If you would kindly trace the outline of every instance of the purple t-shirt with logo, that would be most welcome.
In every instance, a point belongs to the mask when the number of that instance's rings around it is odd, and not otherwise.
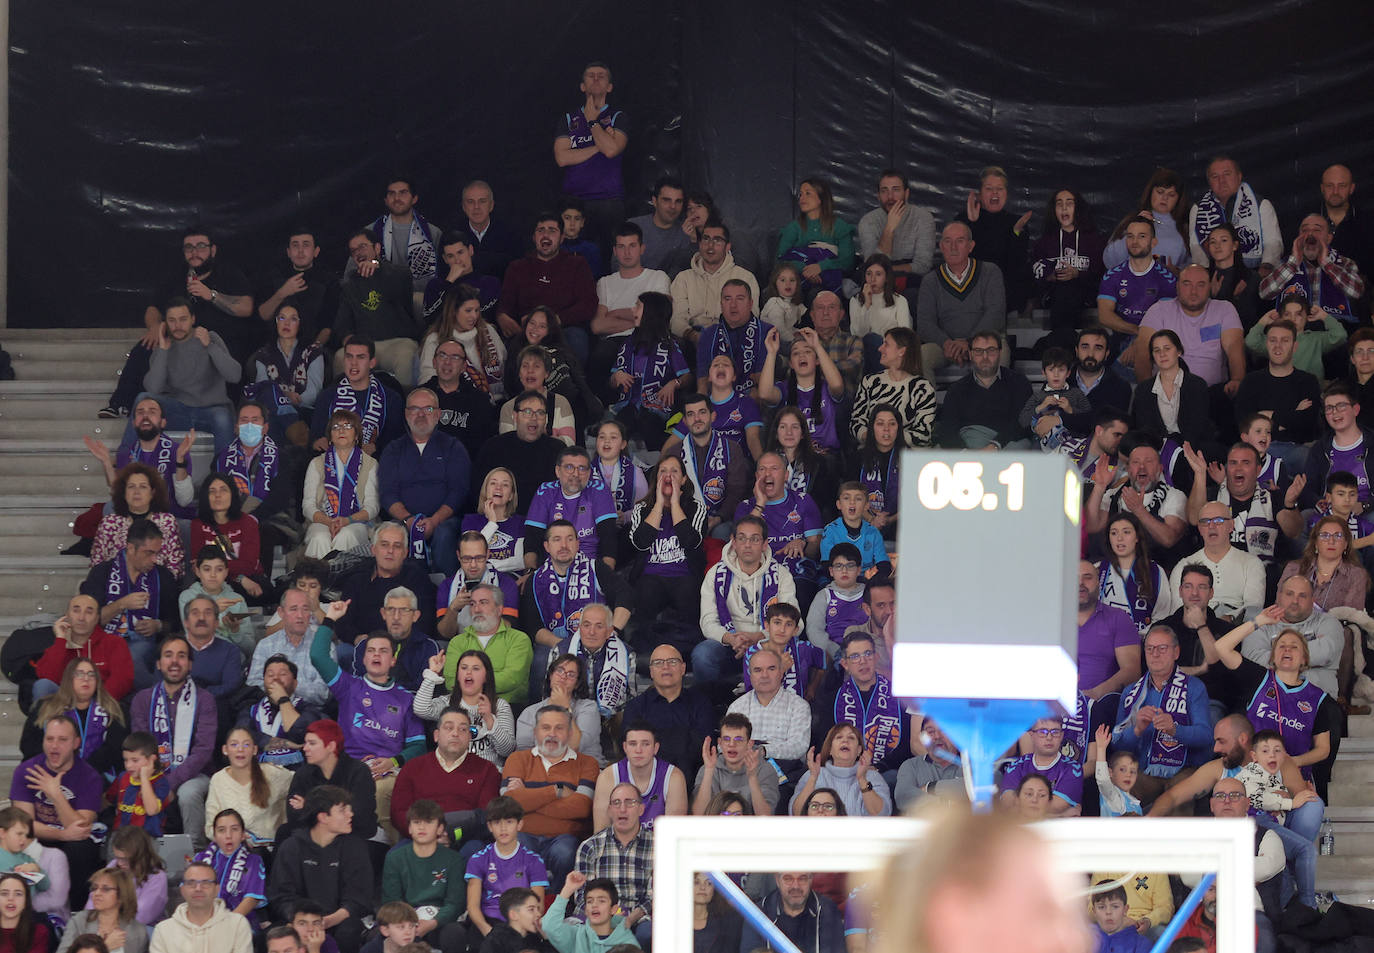
[[[393,680],[384,688],[365,679],[340,670],[329,684],[329,689],[338,701],[340,725],[343,733],[346,753],[356,759],[398,756],[407,745],[425,738],[423,727],[412,709],[414,695]]]
[[[748,427],[763,427],[761,413],[757,404],[751,397],[734,394],[722,402],[718,402],[711,398],[714,416],[712,426],[714,431],[736,442],[748,454],[745,432]],[[670,431],[684,441],[689,439],[688,431],[684,422],[679,421]]]
[[[489,561],[499,564],[514,557],[518,545],[524,538],[525,519],[517,514],[512,515],[498,523],[494,535],[489,541]],[[482,513],[470,513],[463,517],[461,523],[461,532],[475,531],[480,532],[487,526],[488,519]]]
[[[1138,326],[1146,312],[1157,302],[1174,298],[1176,294],[1176,278],[1156,260],[1143,276],[1136,274],[1128,261],[1109,269],[1100,282],[1098,299],[1111,301],[1114,305],[1116,313],[1122,320]]]
[[[98,814],[101,808],[105,784],[99,773],[81,758],[75,758],[71,767],[63,777],[61,786],[64,795],[74,810],[88,810]],[[35,821],[58,828],[62,827],[57,810],[46,794],[30,786],[25,780],[29,771],[36,767],[48,770],[46,755],[41,754],[20,763],[14,771],[9,796],[11,801],[32,803]]]
[[[481,910],[487,919],[505,922],[500,912],[500,896],[506,890],[516,888],[529,888],[535,885],[549,887],[549,879],[546,867],[540,857],[522,845],[518,845],[514,854],[508,858],[501,857],[494,843],[487,846],[469,859],[466,866],[465,879],[478,879],[482,886]]]
[[[1362,503],[1368,503],[1370,499],[1370,485],[1366,462],[1363,458],[1365,453],[1364,441],[1362,437],[1359,442],[1346,449],[1340,449],[1332,443],[1330,472],[1342,471],[1351,473],[1357,478],[1358,498]]]
[[[670,520],[665,518],[646,556],[644,573],[665,578],[681,578],[688,573],[687,557],[680,540]]]
[[[1034,754],[1027,754],[1016,759],[1009,765],[999,785],[1000,791],[1014,791],[1025,777],[1032,774],[1042,774],[1050,781],[1054,795],[1075,806],[1081,804],[1083,784],[1082,768],[1078,763],[1056,754],[1054,762],[1046,768],[1033,765]]]
[[[609,490],[603,485],[589,483],[576,497],[568,498],[557,480],[543,483],[536,492],[525,519],[526,525],[546,530],[556,520],[567,520],[576,526],[580,551],[595,561],[598,555],[597,525],[604,520],[616,520],[617,513]]]
[[[782,548],[794,539],[818,537],[823,533],[823,525],[817,505],[811,498],[800,495],[789,488],[780,500],[766,503],[762,507],[764,520],[768,528],[770,552],[795,576],[808,574],[802,570],[807,557],[794,557],[785,559],[780,555]],[[749,514],[755,504],[752,497],[739,504],[734,515],[736,521]]]

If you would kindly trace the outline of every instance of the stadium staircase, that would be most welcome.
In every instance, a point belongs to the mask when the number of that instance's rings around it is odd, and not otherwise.
[[[134,330],[84,329],[0,329],[0,340],[12,355],[17,380],[0,383],[0,643],[25,623],[48,624],[64,611],[65,603],[85,576],[89,560],[80,556],[63,556],[60,551],[75,542],[70,526],[77,515],[108,494],[101,467],[83,446],[81,437],[90,435],[115,448],[127,421],[97,419],[96,412],[106,402],[128,350],[138,337]],[[1343,900],[1374,906],[1374,716],[1352,717],[1349,736],[1342,745],[1331,785],[1329,815],[1336,837],[1336,854],[1320,859],[1318,889],[1333,892]],[[13,770],[20,760],[18,745],[24,718],[17,705],[16,687],[0,677],[0,802],[8,791]],[[1028,348],[1043,333],[1030,324],[1013,324],[1008,332],[1018,348]],[[197,473],[207,472],[213,441],[200,434],[193,455]],[[1034,380],[1042,379],[1038,363],[1021,359],[1017,367]]]
[[[77,541],[72,534],[72,520],[95,502],[109,499],[102,466],[86,449],[81,438],[91,436],[115,449],[128,419],[98,420],[97,411],[106,403],[129,349],[139,336],[133,329],[0,329],[0,341],[12,356],[16,380],[0,383],[0,643],[25,624],[49,624],[65,611],[65,604],[84,578],[90,562],[83,556],[65,556],[60,552]],[[15,685],[0,677],[0,798],[7,796],[13,769],[21,759],[18,746],[24,718],[18,707]],[[192,455],[196,472],[206,473],[213,451],[213,440],[209,434],[199,435]]]

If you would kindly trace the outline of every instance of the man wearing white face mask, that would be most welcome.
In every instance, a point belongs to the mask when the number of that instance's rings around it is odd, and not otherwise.
[[[291,481],[282,470],[283,458],[275,441],[267,435],[268,419],[266,406],[258,401],[248,400],[239,405],[234,439],[218,453],[215,470],[231,476],[243,497],[243,512],[252,513],[259,522],[262,535],[262,561],[264,569],[270,577],[272,553],[280,534],[272,525],[272,517],[285,512],[288,505]]]

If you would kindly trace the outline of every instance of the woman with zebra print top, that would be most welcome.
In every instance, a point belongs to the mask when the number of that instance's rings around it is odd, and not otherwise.
[[[898,412],[907,445],[913,447],[931,446],[937,405],[935,390],[931,383],[921,375],[920,350],[915,334],[911,329],[897,327],[887,331],[879,350],[880,363],[885,370],[863,379],[857,392],[850,420],[851,433],[861,445],[865,440],[869,415],[878,404],[891,404]]]

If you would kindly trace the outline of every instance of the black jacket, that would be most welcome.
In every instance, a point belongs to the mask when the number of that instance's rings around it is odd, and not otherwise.
[[[345,907],[353,918],[359,919],[372,913],[374,905],[372,868],[365,840],[355,834],[337,837],[327,847],[321,847],[313,841],[307,829],[298,830],[281,845],[276,852],[267,885],[267,898],[276,919],[289,921],[297,903],[307,899],[315,902],[328,912]]]
[[[340,752],[333,777],[326,778],[318,766],[305,763],[296,770],[288,794],[288,798],[299,795],[303,798],[314,788],[327,784],[343,788],[352,795],[353,819],[353,834],[364,840],[370,839],[376,832],[377,827],[375,782],[367,765]],[[304,812],[287,805],[287,827],[299,828],[305,820]],[[290,839],[279,834],[278,840],[283,842]],[[326,908],[331,911],[338,908],[336,904]]]
[[[1196,447],[1214,438],[1216,430],[1210,414],[1210,397],[1206,382],[1196,375],[1184,371],[1180,387],[1178,425],[1176,433]],[[1165,425],[1153,389],[1157,375],[1136,385],[1133,409],[1137,428],[1161,439],[1173,435]]]

